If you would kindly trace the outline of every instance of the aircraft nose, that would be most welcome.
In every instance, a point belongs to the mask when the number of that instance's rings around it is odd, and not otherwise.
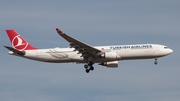
[[[168,49],[166,52],[168,56],[170,54],[174,51],[172,49]]]
[[[171,49],[169,49],[169,54],[173,53],[173,50]]]
[[[170,54],[174,51],[171,49],[163,49],[163,51],[161,51],[161,55],[165,56]]]

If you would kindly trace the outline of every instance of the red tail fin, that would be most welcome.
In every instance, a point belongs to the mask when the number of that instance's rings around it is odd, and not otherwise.
[[[23,38],[14,30],[6,30],[6,31],[11,42],[13,47],[18,50],[31,50],[38,49],[36,48],[31,45]]]

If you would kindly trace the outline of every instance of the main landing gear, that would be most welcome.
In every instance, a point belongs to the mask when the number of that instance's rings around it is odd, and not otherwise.
[[[84,65],[84,67],[86,70],[85,69],[86,73],[89,73],[91,69],[93,72],[94,69],[93,64],[94,63],[90,62],[89,63]]]
[[[155,60],[154,64],[157,65],[158,64],[157,59],[156,57]]]

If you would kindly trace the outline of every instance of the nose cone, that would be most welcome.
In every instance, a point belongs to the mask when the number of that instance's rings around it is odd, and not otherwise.
[[[173,51],[172,49],[164,49],[161,51],[161,55],[164,56],[171,54]]]
[[[165,55],[168,55],[172,53],[174,51],[172,49],[168,49],[165,51]]]
[[[171,49],[169,49],[169,54],[173,53],[173,50]]]

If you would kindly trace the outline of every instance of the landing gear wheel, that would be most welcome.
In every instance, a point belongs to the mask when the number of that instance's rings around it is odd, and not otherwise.
[[[156,65],[159,63],[156,61],[153,63]]]
[[[157,59],[156,57],[155,60],[154,64],[157,65],[158,64]]]
[[[87,63],[86,65],[85,63],[84,68],[87,69],[88,67]]]
[[[85,69],[86,73],[88,73],[92,70],[94,70],[93,63],[94,65],[94,63],[90,61],[94,58],[91,56],[88,57],[88,61],[84,66],[84,67],[86,70]]]
[[[86,69],[86,73],[89,73],[91,71],[88,69]]]
[[[91,65],[90,70],[92,70],[93,72],[94,69],[93,65],[92,67]]]

